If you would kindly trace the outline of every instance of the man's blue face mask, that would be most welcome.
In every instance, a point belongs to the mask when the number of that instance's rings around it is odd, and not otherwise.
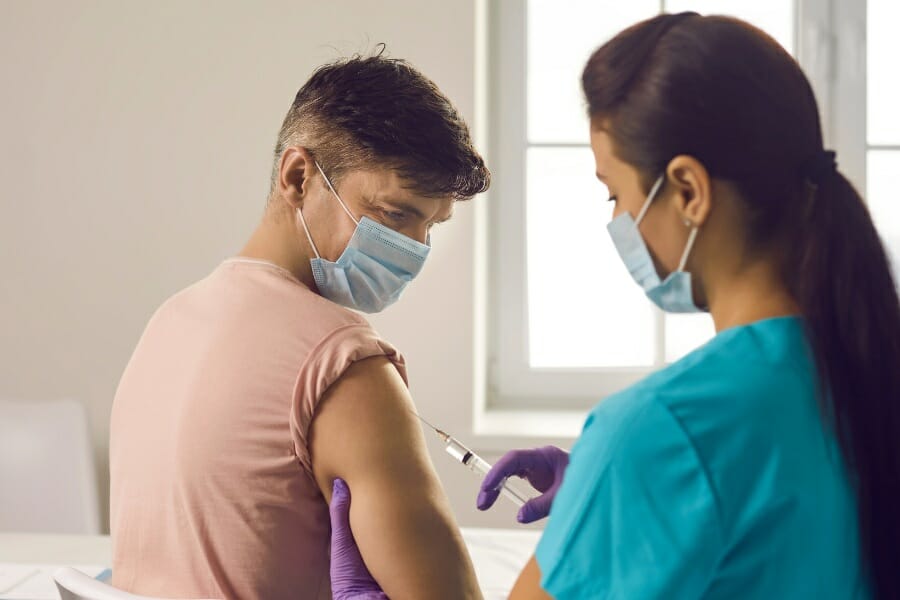
[[[345,249],[335,263],[321,257],[312,239],[301,209],[297,207],[297,215],[316,258],[311,259],[312,273],[319,292],[326,298],[343,306],[368,313],[379,312],[396,301],[406,286],[421,270],[430,251],[430,240],[424,244],[418,242],[364,216],[358,221],[340,197],[319,164],[315,164],[330,190],[350,219],[356,224],[356,228]]]
[[[674,313],[703,312],[693,301],[691,275],[684,268],[698,232],[698,227],[688,223],[692,228],[684,251],[676,271],[671,273],[663,280],[659,277],[648,249],[639,231],[639,226],[651,204],[665,181],[665,174],[662,174],[655,183],[635,221],[627,211],[615,218],[608,224],[607,229],[618,252],[628,270],[636,283],[641,286],[650,300],[664,311]]]

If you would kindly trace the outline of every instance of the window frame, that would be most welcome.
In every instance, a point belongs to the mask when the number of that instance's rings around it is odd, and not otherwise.
[[[665,364],[665,319],[661,311],[655,311],[655,364],[649,367],[539,368],[529,366],[525,203],[526,191],[526,159],[528,147],[584,147],[584,144],[533,144],[527,140],[527,0],[503,0],[486,4],[487,66],[487,94],[486,101],[488,154],[494,177],[488,211],[487,320],[486,411],[535,410],[558,410],[585,411],[600,399],[644,377]],[[836,0],[794,0],[794,53],[811,81],[819,102],[826,145],[837,150],[842,171],[865,193],[867,145],[865,121],[866,95],[866,1],[847,3]],[[659,0],[660,10],[665,9],[665,0]]]

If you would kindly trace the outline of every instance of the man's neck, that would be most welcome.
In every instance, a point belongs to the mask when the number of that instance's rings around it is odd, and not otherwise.
[[[311,270],[309,244],[298,234],[292,220],[284,215],[275,215],[267,213],[262,220],[244,247],[240,252],[238,256],[269,262],[287,270],[297,279],[313,291],[318,293]]]

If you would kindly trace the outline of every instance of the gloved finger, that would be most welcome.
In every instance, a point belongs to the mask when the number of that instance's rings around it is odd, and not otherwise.
[[[482,489],[479,493],[476,501],[476,505],[478,509],[483,511],[489,509],[494,503],[500,494],[499,490],[488,490]]]
[[[493,466],[483,480],[481,486],[481,491],[492,491],[497,489],[503,482],[507,478],[514,475],[521,476],[525,474],[536,462],[533,450],[512,450],[503,455]]]
[[[520,509],[517,515],[518,522],[525,524],[533,522],[548,516],[552,505],[554,494],[544,494],[526,502]]]
[[[332,552],[341,548],[349,544],[355,544],[350,526],[350,518],[349,520],[351,497],[349,488],[344,480],[338,478],[333,481],[333,490],[332,499],[329,508],[332,530]]]

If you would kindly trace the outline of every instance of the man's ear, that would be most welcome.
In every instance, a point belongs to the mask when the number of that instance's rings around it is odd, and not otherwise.
[[[703,164],[693,157],[685,155],[678,155],[670,161],[666,171],[668,180],[675,192],[674,201],[678,212],[685,224],[698,227],[704,224],[712,207],[711,188],[711,182],[708,172]]]
[[[316,171],[314,160],[306,148],[298,146],[290,146],[284,150],[280,160],[277,181],[277,187],[280,194],[289,205],[295,209],[301,207],[309,192],[311,178]]]

